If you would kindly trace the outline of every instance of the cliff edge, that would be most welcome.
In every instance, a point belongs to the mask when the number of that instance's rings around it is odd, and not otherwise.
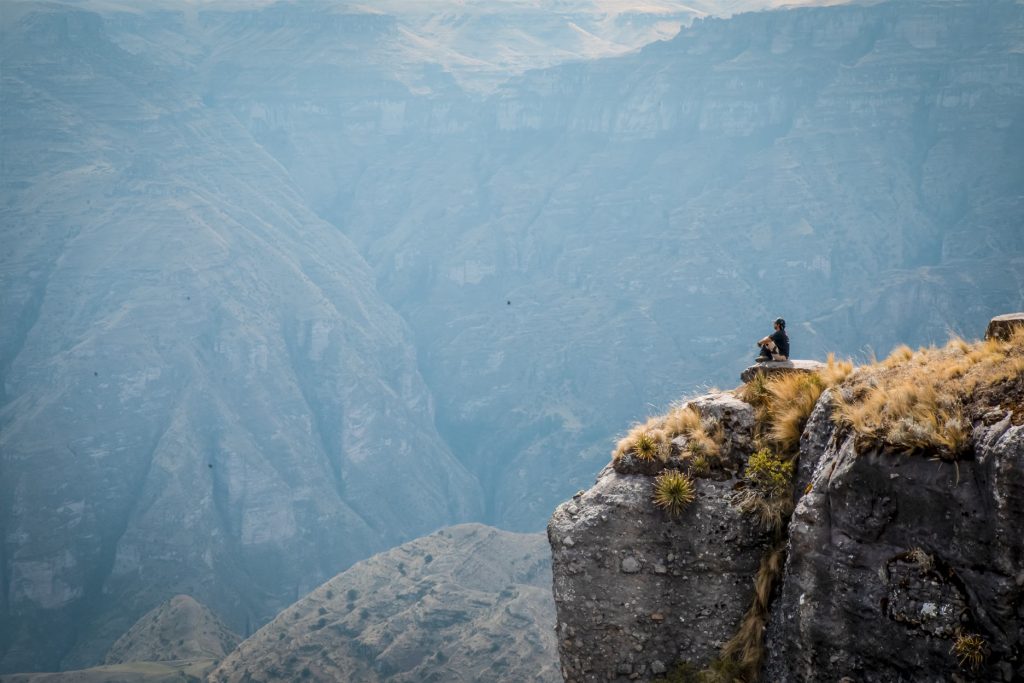
[[[886,360],[857,368],[831,359],[818,372],[754,378],[739,388],[689,400],[631,429],[594,485],[557,508],[548,526],[561,667],[565,681],[822,681],[1024,681],[1024,463],[1024,315],[1010,332],[972,343],[955,338],[942,348],[898,348]]]

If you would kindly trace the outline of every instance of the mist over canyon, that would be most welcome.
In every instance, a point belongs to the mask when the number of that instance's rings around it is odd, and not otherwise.
[[[884,354],[896,343],[929,344],[956,332],[972,337],[994,313],[1024,309],[1024,6],[1016,2],[921,1],[801,8],[713,17],[715,6],[653,3],[646,14],[609,9],[613,3],[576,3],[571,23],[598,37],[564,48],[567,22],[452,14],[409,19],[398,2],[374,8],[331,3],[75,4],[10,2],[0,7],[0,317],[0,672],[94,665],[138,617],[178,593],[193,595],[244,637],[340,571],[373,554],[456,522],[477,521],[516,531],[539,531],[557,503],[590,484],[624,426],[705,385],[731,386],[778,314],[788,319],[795,357]],[[495,39],[519,25],[532,27],[533,56]],[[756,6],[723,2],[721,14]]]

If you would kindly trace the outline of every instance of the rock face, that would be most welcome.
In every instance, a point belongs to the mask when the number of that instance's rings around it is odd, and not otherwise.
[[[986,339],[996,339],[1005,340],[1009,338],[1017,328],[1024,327],[1024,312],[1020,312],[993,317],[987,328],[985,336]]]
[[[1009,372],[974,393],[965,409],[973,422],[967,458],[953,462],[879,449],[832,419],[838,391],[852,391],[843,385],[822,392],[800,437],[799,464],[794,474],[795,510],[787,529],[786,560],[768,612],[761,680],[784,682],[854,680],[869,683],[910,683],[914,681],[1024,681],[1024,457],[1024,416],[1019,402],[1024,388],[1018,355]],[[698,480],[699,498],[674,523],[651,504],[651,474],[621,474],[608,466],[593,487],[558,507],[549,524],[562,670],[565,681],[654,680],[678,664],[706,667],[736,630],[751,597],[757,562],[768,545],[727,502],[733,480]],[[717,405],[743,417],[742,402],[731,396],[698,399],[702,414]],[[738,454],[752,450],[748,426],[730,448]]]
[[[209,659],[218,660],[234,649],[242,639],[231,631],[207,608],[189,596],[178,595],[144,615],[131,629],[115,642],[105,657],[105,664],[118,664],[130,662]]]
[[[565,681],[647,680],[683,660],[702,665],[711,660],[734,631],[753,596],[752,577],[771,541],[765,531],[730,505],[729,498],[738,479],[727,474],[713,479],[697,479],[697,499],[677,518],[672,518],[652,504],[652,476],[617,472],[618,464],[604,468],[594,486],[558,507],[547,525],[553,559],[554,591],[558,620],[557,630],[562,671]],[[719,421],[725,428],[724,458],[728,463],[750,449],[753,423],[751,407],[726,395],[710,395],[689,402],[705,417]]]
[[[395,682],[504,680],[549,683],[558,680],[550,587],[551,579],[549,553],[542,535],[509,533],[480,525],[461,525],[437,532],[371,558],[338,575],[289,608],[238,647],[209,677],[210,683],[254,681],[391,681]]]
[[[698,480],[697,500],[674,520],[651,503],[652,478],[644,475],[621,475],[609,466],[599,476],[595,486],[557,508],[547,529],[552,551],[559,656],[565,681],[648,680],[682,660],[704,664],[713,659],[722,645],[730,638],[753,596],[752,577],[770,541],[763,532],[729,505],[728,498],[735,480]]]
[[[955,674],[972,680],[1009,681],[1024,679],[1024,538],[1020,532],[1024,511],[1024,427],[1011,424],[1010,413],[994,424],[976,428],[973,438],[974,459],[956,463],[855,451],[852,437],[833,439],[830,424],[818,422],[807,430],[808,445],[828,444],[825,449],[807,448],[801,452],[801,462],[812,463],[811,491],[800,498],[790,526],[789,560],[768,627],[766,680],[791,681],[818,680],[823,671],[837,672],[862,682],[948,680]],[[983,667],[961,670],[950,651],[959,633],[979,634],[988,646]]]

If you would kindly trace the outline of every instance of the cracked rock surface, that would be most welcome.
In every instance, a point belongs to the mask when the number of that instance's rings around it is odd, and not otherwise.
[[[553,552],[554,593],[558,618],[557,632],[563,677],[568,681],[649,680],[665,673],[671,665],[683,659],[702,665],[712,660],[735,629],[752,598],[752,579],[769,538],[728,504],[728,497],[736,480],[697,479],[697,500],[674,520],[651,502],[652,478],[641,474],[619,474],[610,465],[601,472],[594,487],[558,507],[547,528]]]
[[[852,438],[836,438],[828,421],[811,419],[803,441],[801,472],[811,471],[810,492],[800,498],[790,525],[789,558],[767,630],[767,660],[764,681],[836,680],[843,676],[865,682],[962,680],[1023,681],[1024,607],[1024,546],[1024,428],[1011,425],[1010,414],[994,425],[974,428],[974,458],[956,463],[876,452],[856,453]],[[960,665],[951,649],[959,633],[980,635],[986,644],[985,660],[976,670]]]

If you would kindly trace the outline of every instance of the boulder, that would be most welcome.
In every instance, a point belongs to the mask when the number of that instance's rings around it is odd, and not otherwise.
[[[1016,328],[1024,326],[1024,312],[1018,312],[1016,313],[1006,314],[994,317],[989,321],[985,336],[986,340],[994,339],[1001,340],[1008,340]]]
[[[803,372],[808,373],[816,371],[824,366],[822,362],[811,360],[789,360],[785,361],[770,361],[758,362],[744,370],[740,376],[742,382],[746,383],[750,381],[758,374],[762,374],[770,376],[792,372]]]

